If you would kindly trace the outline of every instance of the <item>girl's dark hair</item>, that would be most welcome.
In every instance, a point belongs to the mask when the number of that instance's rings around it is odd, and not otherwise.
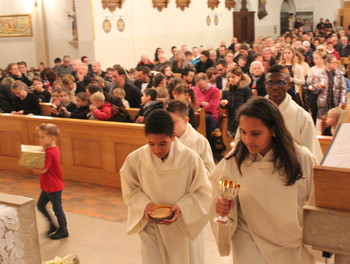
[[[157,62],[159,62],[159,58],[158,51],[159,50],[162,48],[158,47],[156,50],[154,55],[156,63]]]
[[[41,73],[40,75],[42,80],[48,80],[50,83],[51,85],[56,79],[57,81],[57,75],[53,69],[49,68],[45,68]]]
[[[261,120],[265,126],[274,131],[274,135],[272,139],[273,161],[274,167],[280,174],[284,174],[286,175],[283,181],[286,186],[292,185],[302,177],[302,173],[300,164],[297,158],[296,152],[293,139],[290,133],[287,129],[284,123],[283,118],[276,105],[268,99],[260,97],[257,97],[249,100],[246,104],[242,105],[237,114],[237,120],[240,120],[241,116],[253,117]],[[249,152],[242,140],[239,140],[233,153],[231,156],[227,157],[227,159],[234,157],[236,161],[241,174],[241,165],[248,156]]]
[[[172,93],[173,90],[178,84],[183,83],[184,83],[184,80],[182,78],[178,77],[175,77],[170,79],[167,85],[167,88],[169,93],[170,99],[174,99]]]
[[[195,93],[193,89],[188,87],[188,85],[184,83],[178,83],[173,90],[174,93],[177,94],[184,94],[188,93],[190,97],[191,103],[191,105],[194,109],[197,104],[196,97]]]
[[[170,137],[173,137],[174,128],[174,124],[172,119],[169,113],[163,110],[155,110],[150,113],[147,116],[145,120],[145,135],[152,134],[162,134],[166,135]]]
[[[166,77],[163,73],[158,73],[153,77],[153,81],[154,87],[158,87],[163,80],[167,78]]]
[[[88,90],[91,94],[94,94],[96,92],[103,92],[103,89],[99,86],[94,84],[90,84],[84,89]]]

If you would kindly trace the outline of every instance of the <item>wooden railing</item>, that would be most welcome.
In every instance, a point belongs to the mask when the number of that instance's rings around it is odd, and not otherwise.
[[[90,120],[81,120],[65,118],[58,118],[38,116],[26,116],[6,114],[0,114],[0,168],[12,171],[28,173],[32,173],[32,171],[18,165],[21,144],[34,145],[39,145],[36,127],[42,123],[54,123],[61,129],[61,134],[58,142],[61,152],[61,162],[64,178],[76,181],[103,185],[116,187],[120,187],[120,180],[119,171],[128,154],[146,143],[143,124],[136,124],[113,122]]]

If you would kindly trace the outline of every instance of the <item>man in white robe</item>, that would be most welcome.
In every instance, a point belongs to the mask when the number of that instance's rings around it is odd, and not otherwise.
[[[270,68],[265,78],[265,85],[267,93],[266,97],[277,105],[283,117],[286,126],[289,131],[296,142],[303,146],[306,146],[313,154],[318,162],[320,163],[323,157],[322,149],[316,135],[316,129],[312,119],[311,115],[296,103],[287,92],[290,87],[290,81],[289,83],[290,76],[288,70],[281,65],[275,65]],[[238,127],[235,139],[235,143],[240,136],[240,132]]]
[[[169,114],[162,110],[155,110],[146,119],[145,133],[149,144],[136,150],[129,155],[120,171],[124,202],[128,205],[128,211],[127,234],[138,233],[141,239],[141,256],[143,264],[183,264],[204,263],[203,238],[199,235],[208,221],[208,214],[211,198],[211,187],[202,161],[198,154],[181,143],[173,134],[174,124]],[[161,225],[154,223],[149,217],[149,213],[154,205],[166,203],[172,205],[173,218],[163,221]]]
[[[209,143],[207,139],[203,135],[199,133],[189,124],[188,109],[187,105],[180,101],[176,100],[169,103],[167,109],[171,116],[174,122],[174,130],[175,136],[179,138],[180,142],[198,153],[198,154],[202,159],[204,163],[206,169],[209,174],[213,170],[215,165],[211,148]]]

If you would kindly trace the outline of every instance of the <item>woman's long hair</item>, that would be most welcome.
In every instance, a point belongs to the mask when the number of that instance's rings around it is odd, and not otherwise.
[[[250,100],[239,109],[237,116],[237,120],[240,120],[241,116],[253,117],[262,121],[262,123],[270,129],[274,131],[274,135],[272,139],[273,161],[274,167],[281,175],[286,175],[283,181],[286,186],[292,185],[302,177],[301,167],[297,158],[296,152],[293,139],[290,133],[285,126],[282,115],[275,104],[266,98],[258,97]],[[234,157],[236,161],[241,174],[241,165],[248,156],[249,152],[242,140],[239,140],[233,153],[231,156],[227,157],[227,159]]]

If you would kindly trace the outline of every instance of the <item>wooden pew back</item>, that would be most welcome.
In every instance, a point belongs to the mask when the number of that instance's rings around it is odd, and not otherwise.
[[[113,122],[90,120],[81,120],[65,118],[59,118],[36,116],[28,116],[5,114],[0,114],[0,167],[7,170],[28,173],[33,172],[17,164],[20,154],[20,144],[35,145],[39,145],[36,127],[43,123],[54,123],[60,128],[61,134],[58,142],[61,152],[61,162],[64,178],[71,180],[115,187],[120,187],[120,178],[119,171],[128,154],[146,143],[143,124],[136,124]]]

